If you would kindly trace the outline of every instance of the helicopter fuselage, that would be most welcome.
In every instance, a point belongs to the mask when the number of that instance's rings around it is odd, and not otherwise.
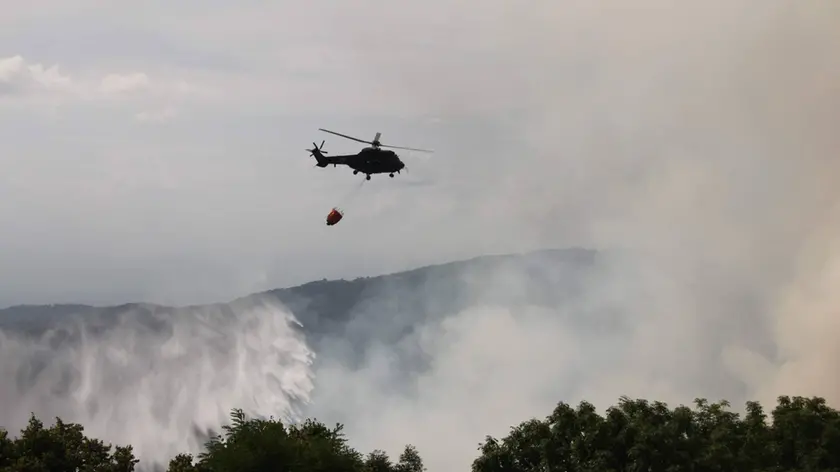
[[[366,174],[366,178],[370,180],[372,174],[388,173],[393,178],[395,173],[400,173],[401,170],[406,169],[405,165],[396,153],[389,149],[381,149],[385,147],[423,152],[433,152],[428,150],[387,145],[382,144],[379,140],[381,133],[377,132],[373,140],[368,141],[321,128],[319,130],[358,142],[369,144],[370,146],[364,148],[356,154],[333,156],[326,156],[326,151],[322,151],[324,140],[320,146],[313,142],[313,149],[306,150],[317,160],[316,166],[324,168],[331,164],[335,166],[344,164],[352,169],[354,174],[362,173]]]
[[[316,167],[326,167],[331,164],[334,166],[341,165],[345,165],[353,169],[354,174],[363,173],[369,180],[371,175],[387,173],[390,177],[394,177],[394,173],[399,173],[406,166],[394,151],[371,147],[362,149],[358,154],[331,156],[326,156],[317,148],[313,149],[312,152],[317,161]]]
[[[405,165],[394,151],[370,147],[362,149],[358,154],[348,158],[347,165],[357,173],[373,174],[398,172],[403,169]]]

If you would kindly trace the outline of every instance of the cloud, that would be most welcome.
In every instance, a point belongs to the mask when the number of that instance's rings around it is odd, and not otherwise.
[[[91,104],[106,104],[157,109],[134,112],[135,119],[144,122],[158,122],[169,121],[175,117],[177,108],[192,99],[207,96],[208,89],[188,83],[182,79],[162,80],[152,80],[145,72],[107,73],[96,79],[97,72],[87,73],[76,79],[61,72],[57,64],[47,67],[40,63],[29,63],[21,55],[0,59],[0,92],[19,100],[17,107],[35,106],[46,104],[52,112],[56,114],[59,105],[72,115],[77,112],[67,111],[82,106],[82,113],[90,113]]]
[[[0,80],[7,82],[11,81],[12,78],[20,72],[22,68],[23,60],[19,55],[14,57],[8,58],[0,60]]]
[[[21,55],[0,59],[0,90],[9,93],[20,93],[25,94],[43,92],[63,92],[69,90],[73,85],[69,77],[61,74],[57,65],[46,68],[41,63],[30,64],[26,63]]]
[[[101,89],[105,94],[124,93],[131,92],[143,89],[149,87],[149,79],[147,75],[143,73],[131,73],[129,74],[110,74],[104,77],[101,82]]]
[[[146,111],[137,113],[135,117],[138,121],[146,123],[165,123],[177,116],[177,110],[173,107],[169,106],[159,110],[153,111]]]

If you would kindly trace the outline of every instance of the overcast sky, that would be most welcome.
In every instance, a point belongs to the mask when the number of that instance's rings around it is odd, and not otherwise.
[[[0,304],[67,301],[102,303],[141,300],[166,303],[188,303],[227,299],[253,291],[317,279],[374,274],[481,253],[540,246],[539,241],[514,238],[509,215],[496,207],[505,198],[488,191],[504,180],[506,168],[533,161],[511,122],[517,112],[517,73],[507,66],[523,60],[484,41],[505,42],[505,9],[487,4],[481,20],[473,17],[472,6],[441,2],[407,8],[381,2],[236,2],[165,2],[119,3],[81,0],[72,2],[44,1],[5,7],[0,24],[0,112],[4,167],[0,177],[0,259]],[[436,155],[404,156],[410,171],[393,179],[379,177],[359,188],[362,179],[346,169],[317,169],[305,149],[326,138],[325,149],[333,153],[358,151],[359,144],[318,132],[319,126],[369,139],[380,130],[383,143],[435,149]],[[335,204],[346,210],[346,219],[337,227],[325,227],[324,217]]]
[[[796,107],[779,98],[792,87],[812,93],[808,106],[823,104],[836,72],[837,9],[832,2],[732,1],[686,3],[646,0],[632,8],[608,2],[537,2],[429,0],[409,3],[366,0],[289,2],[192,0],[128,2],[35,0],[8,4],[0,17],[0,134],[3,167],[0,176],[0,303],[145,301],[177,304],[224,300],[259,290],[317,279],[375,274],[484,253],[572,245],[625,244],[673,224],[677,214],[697,208],[693,200],[667,214],[648,212],[663,193],[640,191],[664,180],[670,189],[693,181],[659,178],[686,163],[742,180],[764,172],[767,196],[792,165],[790,155],[762,156],[757,151],[780,148],[769,136],[778,122],[751,123],[753,135],[738,137],[732,125],[747,126],[760,110],[742,97],[746,91],[766,113],[782,117]],[[326,151],[355,152],[359,144],[319,132],[318,126],[369,139],[380,130],[383,143],[435,149],[433,156],[405,155],[410,172],[393,179],[381,175],[366,183],[345,168],[317,169],[304,149],[326,138]],[[335,227],[324,226],[325,214],[336,204],[346,210],[345,219]],[[720,199],[763,198],[730,188]],[[739,209],[726,216],[736,220],[744,215]],[[627,229],[644,221],[644,232]]]

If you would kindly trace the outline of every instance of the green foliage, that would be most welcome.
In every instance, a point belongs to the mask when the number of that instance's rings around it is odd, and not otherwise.
[[[413,445],[409,444],[400,455],[398,463],[394,469],[397,472],[423,472],[426,470],[418,450]]]
[[[343,425],[337,425],[333,428],[311,419],[300,424],[288,425],[273,419],[247,419],[241,410],[233,410],[231,417],[231,425],[224,427],[224,434],[211,438],[206,444],[206,451],[199,455],[195,464],[192,456],[183,454],[171,459],[168,472],[253,472],[274,471],[319,472],[417,472],[424,470],[418,452],[409,445],[395,466],[383,451],[374,451],[365,457],[349,446],[343,432]]]
[[[273,419],[247,419],[241,410],[233,410],[230,425],[223,427],[224,434],[213,437],[205,445],[205,451],[196,457],[189,454],[180,454],[170,460],[168,472],[253,472],[276,471],[314,472],[425,472],[420,455],[412,445],[407,446],[395,465],[383,451],[374,451],[365,457],[349,446],[340,425],[330,428],[314,420],[308,420],[300,424],[286,425]],[[44,430],[43,425],[33,414],[28,425],[15,440],[6,431],[0,428],[0,472],[132,472],[137,462],[130,446],[116,448],[112,454],[110,446],[101,441],[84,437],[82,425],[65,423],[58,419],[53,427]]]
[[[65,423],[57,417],[55,424],[48,429],[32,414],[28,424],[17,438],[11,439],[6,430],[0,430],[0,472],[48,472],[67,471],[100,472],[132,472],[138,460],[134,457],[131,446],[117,446],[113,452],[111,444],[106,444],[100,440],[87,438],[81,425]]]
[[[583,402],[575,409],[562,401],[545,420],[532,419],[512,428],[510,433],[501,440],[489,436],[479,447],[480,455],[473,463],[472,472],[535,472],[540,471],[597,472],[718,472],[727,471],[750,472],[817,472],[840,471],[840,414],[826,405],[824,399],[781,396],[772,414],[772,425],[768,424],[766,415],[758,402],[747,402],[744,417],[730,411],[728,402],[710,403],[704,399],[697,399],[693,409],[682,405],[670,410],[665,403],[622,397],[617,405],[609,408],[604,416],[599,415],[591,404]]]
[[[769,416],[758,402],[747,402],[743,416],[730,411],[728,402],[710,403],[704,399],[695,400],[693,407],[679,406],[670,409],[665,403],[624,397],[601,416],[591,404],[582,401],[576,408],[561,401],[544,420],[532,419],[515,426],[504,439],[489,437],[479,446],[480,453],[471,466],[473,472],[810,472],[840,471],[840,412],[828,407],[822,398],[781,397]],[[340,424],[332,428],[314,420],[288,425],[273,419],[247,419],[241,410],[234,410],[223,434],[211,438],[197,458],[185,453],[171,459],[168,472],[259,472],[268,471],[319,472],[426,472],[421,456],[414,446],[407,445],[396,462],[380,449],[364,455],[349,446]],[[85,436],[81,425],[65,423],[57,418],[55,424],[47,429],[34,415],[16,439],[0,428],[0,472],[132,472],[138,462],[129,446],[115,446]]]

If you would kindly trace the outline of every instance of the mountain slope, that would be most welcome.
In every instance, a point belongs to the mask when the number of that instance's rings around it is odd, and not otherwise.
[[[227,303],[180,307],[135,303],[104,307],[77,305],[18,306],[0,310],[0,379],[0,395],[10,408],[0,415],[0,425],[22,423],[28,411],[90,423],[109,432],[116,428],[129,439],[136,431],[123,423],[130,420],[164,429],[185,441],[171,446],[198,448],[208,429],[218,429],[231,407],[241,407],[251,414],[282,414],[290,410],[309,411],[313,407],[333,418],[355,411],[331,394],[352,385],[381,383],[390,391],[413,396],[418,377],[433,368],[436,361],[427,344],[435,337],[439,343],[452,320],[471,320],[470,311],[484,307],[503,308],[514,318],[533,311],[517,307],[546,308],[542,316],[557,317],[577,333],[622,329],[606,309],[590,307],[592,281],[598,274],[600,257],[593,251],[573,249],[540,251],[526,254],[481,257],[386,275],[345,280],[325,280],[245,296]],[[153,456],[166,457],[165,438],[154,435],[131,441]],[[378,371],[387,377],[365,380],[363,374],[383,361],[389,365]],[[279,302],[302,324],[302,328],[289,327]],[[196,433],[184,437],[184,425],[192,423]]]
[[[461,310],[479,301],[488,304],[529,304],[553,306],[562,300],[574,298],[588,274],[595,267],[596,252],[587,250],[570,249],[537,251],[531,253],[480,257],[390,274],[346,280],[329,280],[315,281],[298,286],[253,294],[226,303],[181,307],[171,307],[141,303],[133,303],[105,307],[71,304],[13,306],[0,310],[0,330],[39,337],[47,330],[65,326],[69,323],[81,321],[94,333],[104,330],[125,316],[151,329],[159,329],[163,319],[186,311],[219,310],[232,314],[238,309],[271,301],[278,301],[290,309],[303,326],[303,330],[317,352],[319,341],[328,335],[344,334],[362,343],[365,337],[359,330],[365,323],[377,324],[377,330],[393,342],[412,325]]]

